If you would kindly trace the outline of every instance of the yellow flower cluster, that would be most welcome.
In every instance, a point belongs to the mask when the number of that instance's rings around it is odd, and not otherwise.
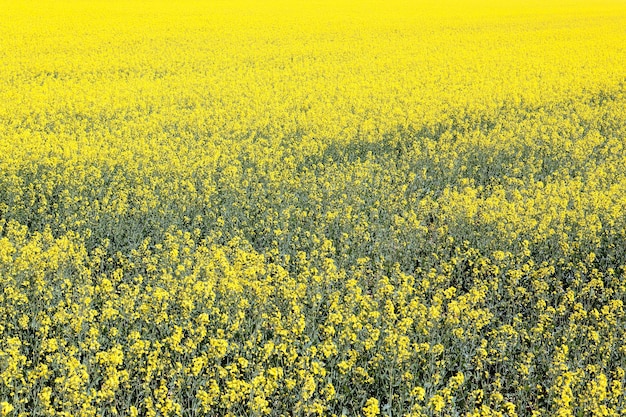
[[[0,417],[191,416],[626,416],[626,407],[626,109],[626,4],[620,0],[509,0],[498,4],[485,0],[226,0],[66,0],[0,0]]]

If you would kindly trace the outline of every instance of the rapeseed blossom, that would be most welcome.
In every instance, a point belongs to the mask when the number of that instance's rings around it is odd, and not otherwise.
[[[482,0],[249,1],[20,1],[0,0],[0,391],[0,416],[354,416],[617,416],[626,414],[626,255],[626,183],[625,6],[622,1],[510,0],[498,5]]]

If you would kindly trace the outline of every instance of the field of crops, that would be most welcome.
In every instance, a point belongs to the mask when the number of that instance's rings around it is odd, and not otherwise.
[[[626,416],[626,2],[618,0],[441,0],[154,0],[0,0],[0,417],[191,416]]]

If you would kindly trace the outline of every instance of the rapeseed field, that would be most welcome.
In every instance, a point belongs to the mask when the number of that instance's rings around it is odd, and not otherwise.
[[[441,0],[0,0],[0,417],[193,416],[509,416],[625,416],[626,412],[626,2],[617,0]]]

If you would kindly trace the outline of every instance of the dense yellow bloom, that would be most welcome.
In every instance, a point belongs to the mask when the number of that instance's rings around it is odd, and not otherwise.
[[[363,413],[365,417],[374,417],[380,415],[379,402],[377,399],[373,398],[369,398],[366,402],[364,407],[363,408]]]
[[[9,415],[10,412],[14,410],[14,407],[9,403],[5,401],[4,401],[0,403],[0,415],[4,417],[5,416]]]
[[[620,0],[509,0],[498,4],[485,0],[288,0],[251,1],[0,0],[0,397],[1,416],[87,416],[320,415],[615,416],[625,414],[626,301],[626,110],[626,4]]]

